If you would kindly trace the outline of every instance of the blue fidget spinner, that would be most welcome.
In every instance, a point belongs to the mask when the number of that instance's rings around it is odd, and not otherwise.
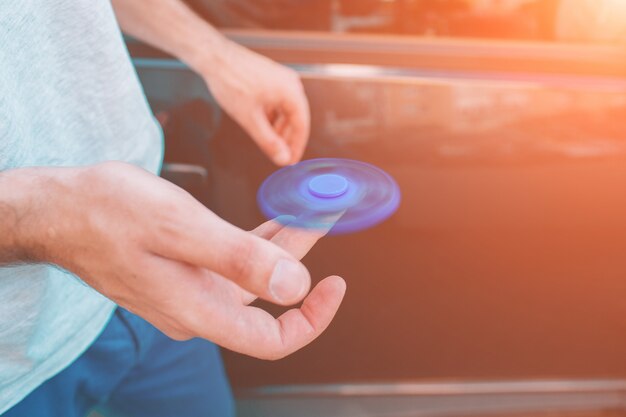
[[[303,161],[297,164],[280,169],[268,177],[263,183],[258,191],[257,198],[260,209],[266,217],[272,219],[286,214],[295,217],[294,221],[289,222],[290,226],[313,229],[330,229],[330,234],[341,234],[354,232],[374,226],[391,216],[398,208],[400,201],[400,193],[399,186],[391,176],[381,169],[369,164],[349,159],[324,158]]]

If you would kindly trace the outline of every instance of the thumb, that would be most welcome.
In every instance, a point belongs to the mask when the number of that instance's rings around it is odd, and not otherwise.
[[[193,227],[182,227],[175,240],[170,240],[170,244],[163,248],[162,256],[177,260],[213,271],[232,281],[249,292],[271,302],[283,305],[289,305],[301,301],[309,291],[311,280],[308,270],[298,259],[276,244],[245,231],[225,221],[212,213],[206,211],[194,219],[194,213],[187,214],[192,220]]]

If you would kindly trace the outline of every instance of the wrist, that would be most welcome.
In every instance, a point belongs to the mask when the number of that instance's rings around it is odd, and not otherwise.
[[[54,220],[57,216],[60,196],[67,195],[64,191],[68,188],[69,174],[70,169],[46,168],[20,168],[0,173],[0,253],[0,263],[39,262],[52,262],[53,243],[58,232]]]
[[[205,79],[211,79],[224,70],[228,60],[228,56],[232,47],[232,41],[229,40],[212,27],[203,21],[192,33],[186,43],[187,48],[181,57],[183,61],[193,69],[197,73]]]

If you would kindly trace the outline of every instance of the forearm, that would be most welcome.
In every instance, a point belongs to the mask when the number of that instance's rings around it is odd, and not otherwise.
[[[112,3],[118,20],[124,32],[175,56],[201,74],[205,74],[218,67],[228,41],[214,28],[180,0],[113,0]]]
[[[57,209],[55,195],[62,194],[70,170],[54,168],[21,168],[0,172],[0,265],[6,265],[25,262],[46,262],[48,241],[54,239],[55,228],[52,220]]]
[[[24,244],[25,225],[26,219],[30,210],[29,208],[33,203],[34,197],[32,192],[33,188],[33,173],[27,169],[11,170],[0,173],[0,265],[21,262],[29,260],[30,255]]]

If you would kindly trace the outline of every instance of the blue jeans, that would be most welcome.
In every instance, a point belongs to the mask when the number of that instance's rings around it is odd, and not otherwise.
[[[235,414],[232,394],[224,370],[219,350],[213,343],[198,339],[182,342],[172,340],[141,318],[118,307],[104,331],[88,350],[67,368],[40,386],[23,400],[5,413],[2,417],[84,417],[95,407],[106,417],[231,417]]]

